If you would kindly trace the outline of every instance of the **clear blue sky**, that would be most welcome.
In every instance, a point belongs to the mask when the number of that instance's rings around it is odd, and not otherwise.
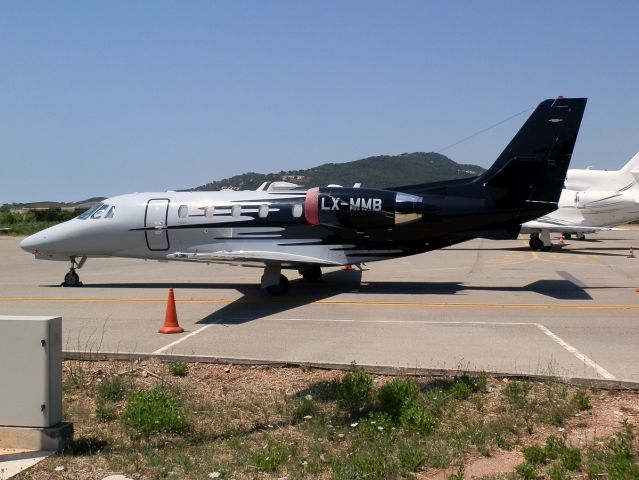
[[[309,167],[326,162],[345,162],[373,155],[436,150],[555,95],[590,97],[572,165],[616,169],[639,150],[639,51],[637,36],[639,2],[633,1],[367,1],[101,1],[51,1],[0,2],[0,201],[79,200],[89,196],[184,188],[248,171],[266,172]],[[524,115],[442,153],[459,162],[489,166],[524,120]]]

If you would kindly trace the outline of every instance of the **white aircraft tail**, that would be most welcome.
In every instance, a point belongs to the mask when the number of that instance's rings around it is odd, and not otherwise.
[[[639,153],[636,153],[620,170],[620,171],[629,172],[633,174],[634,177],[634,171],[639,171]]]

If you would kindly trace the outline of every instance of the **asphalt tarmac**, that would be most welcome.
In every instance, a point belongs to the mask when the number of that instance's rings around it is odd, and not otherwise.
[[[322,283],[304,283],[296,271],[284,271],[292,282],[287,297],[272,297],[258,287],[262,270],[230,266],[119,259],[90,259],[79,272],[84,288],[60,288],[68,263],[37,260],[17,247],[21,238],[0,236],[0,315],[50,315],[63,317],[63,349],[71,354],[173,354],[209,360],[328,364],[347,365],[353,362],[362,365],[411,369],[462,370],[634,381],[639,381],[639,258],[627,258],[631,246],[639,247],[639,229],[631,228],[591,236],[587,241],[569,240],[552,252],[532,252],[523,236],[513,241],[476,240],[417,256],[368,264],[362,270],[326,269]],[[164,335],[156,333],[164,321],[167,292],[174,287],[178,314],[184,334]]]

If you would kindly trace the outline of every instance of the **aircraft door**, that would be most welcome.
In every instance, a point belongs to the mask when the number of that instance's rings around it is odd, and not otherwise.
[[[145,214],[145,228],[153,228],[153,230],[145,230],[146,240],[149,250],[156,251],[169,250],[169,241],[167,227],[169,199],[151,199],[148,202]]]

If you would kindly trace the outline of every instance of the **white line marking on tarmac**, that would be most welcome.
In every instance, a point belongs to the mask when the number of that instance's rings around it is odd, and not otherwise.
[[[439,324],[443,325],[447,324],[460,325],[516,326],[530,325],[536,327],[570,353],[599,373],[603,378],[616,381],[616,377],[574,347],[566,342],[543,325],[531,322],[496,322],[474,321],[430,321],[408,320],[364,320],[342,319],[314,319],[292,318],[276,318],[272,319],[266,318],[265,321],[310,321],[340,323],[386,323],[415,324]]]
[[[487,325],[491,326],[498,325],[518,326],[525,325],[537,325],[530,322],[508,322],[474,321],[434,321],[412,320],[380,320],[340,319],[329,319],[307,318],[261,318],[260,321],[276,321],[291,322],[298,321],[337,323],[384,323],[407,324],[422,324],[426,325],[433,324],[439,325],[440,324],[467,325]],[[253,319],[247,318],[238,318],[234,320],[244,321]],[[216,322],[220,323],[224,322]]]
[[[530,322],[503,322],[471,321],[431,321],[409,320],[367,320],[345,319],[320,319],[298,318],[264,318],[260,321],[275,321],[289,322],[298,321],[337,323],[380,323],[387,324],[398,323],[403,324],[444,325],[448,324],[457,325],[518,326],[524,326],[528,325],[537,327],[541,331],[562,347],[581,361],[588,365],[596,371],[604,378],[610,380],[616,380],[616,377],[595,362],[555,334],[542,324]],[[208,324],[169,344],[153,352],[153,354],[159,354],[163,353],[186,340],[202,332],[214,324],[224,324],[223,319],[218,321]]]
[[[210,323],[198,329],[179,339],[151,353],[160,354],[165,352],[171,348],[181,343],[189,338],[194,336],[200,333],[215,323]]]
[[[543,325],[535,323],[536,327],[542,331],[545,334],[551,338],[557,343],[580,360],[591,367],[599,373],[603,378],[611,380],[616,380],[616,377],[595,362],[594,361],[566,342]]]

